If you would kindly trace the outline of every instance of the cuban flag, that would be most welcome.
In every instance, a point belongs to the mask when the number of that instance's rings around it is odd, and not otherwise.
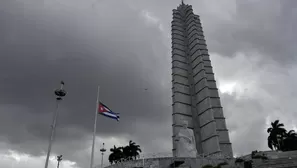
[[[99,106],[98,113],[105,116],[116,120],[119,121],[120,115],[119,117],[119,113],[115,113],[102,103],[100,101]]]

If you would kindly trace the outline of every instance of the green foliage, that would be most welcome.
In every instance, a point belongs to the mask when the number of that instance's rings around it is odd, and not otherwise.
[[[140,153],[142,152],[139,145],[136,145],[136,143],[130,140],[128,145],[124,147],[119,147],[113,146],[115,147],[110,149],[111,153],[109,156],[109,160],[110,164],[117,163],[123,161],[135,160],[140,157]]]
[[[201,168],[214,168],[212,165],[208,164],[209,165],[205,165]]]
[[[283,129],[284,125],[285,124],[279,123],[279,120],[275,120],[277,121],[271,122],[271,127],[267,129],[267,133],[269,133],[268,139],[268,147],[272,150],[288,151],[297,150],[297,135],[294,130],[290,130],[288,133],[284,127]]]

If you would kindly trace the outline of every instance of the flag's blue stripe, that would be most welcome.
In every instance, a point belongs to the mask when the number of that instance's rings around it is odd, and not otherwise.
[[[114,119],[119,121],[119,118],[121,118],[117,115],[113,116],[115,115],[109,115],[105,113],[99,113],[102,115],[106,116],[106,117]]]
[[[107,112],[110,113],[114,115],[117,115],[121,113],[117,113],[110,111]]]

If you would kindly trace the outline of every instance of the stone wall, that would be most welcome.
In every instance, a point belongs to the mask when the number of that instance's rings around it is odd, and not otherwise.
[[[141,168],[139,167],[146,168],[171,168],[170,164],[171,165],[176,160],[182,160],[186,162],[179,167],[187,167],[200,168],[204,165],[210,164],[212,165],[216,165],[223,162],[227,162],[230,163],[235,161],[233,160],[218,159],[212,158],[178,158],[168,157],[166,158],[159,158],[143,159],[132,161],[120,163],[108,166],[105,168]]]
[[[217,158],[212,158],[208,157],[202,158],[184,158],[166,157],[161,158],[155,158],[141,159],[133,161],[127,162],[106,166],[106,168],[170,168],[170,165],[176,160],[183,160],[185,163],[179,166],[181,168],[189,167],[194,168],[200,168],[205,165],[209,164],[215,166],[221,163],[226,162],[229,164],[221,167],[224,168],[244,168],[244,163],[239,163],[235,164],[235,159],[223,159],[219,157]],[[259,153],[260,155],[265,154],[268,158],[268,160],[257,159],[253,159],[253,167],[256,168],[268,168],[266,167],[275,168],[297,168],[297,151],[282,152],[272,151],[264,151]],[[241,157],[245,160],[251,160],[250,155],[248,155]],[[101,168],[100,165],[95,168]]]
[[[285,152],[277,151],[259,151],[255,154],[258,155],[263,155],[263,154],[269,159],[290,158],[288,157],[295,158],[297,159],[297,151],[289,151]],[[249,155],[246,155],[239,158],[243,158],[245,160],[250,160],[251,158],[251,154],[247,154]]]
[[[107,168],[133,168],[137,167],[154,168],[158,168],[160,164],[160,161],[167,160],[169,159],[170,161],[170,158],[152,158],[150,159],[142,159],[131,161],[124,162],[111,165],[106,167]]]

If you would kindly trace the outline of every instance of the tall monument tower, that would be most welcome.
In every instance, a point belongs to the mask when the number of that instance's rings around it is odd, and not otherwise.
[[[173,10],[172,33],[172,90],[173,94],[172,98],[173,102],[173,125],[173,155],[176,156],[180,149],[177,148],[178,144],[184,142],[175,141],[177,135],[182,126],[184,121],[187,121],[189,129],[193,130],[196,143],[197,152],[200,154],[209,155],[220,154],[233,156],[232,147],[230,142],[229,135],[225,120],[217,87],[210,59],[199,16],[194,14],[191,5],[187,5],[182,2],[177,8]]]

